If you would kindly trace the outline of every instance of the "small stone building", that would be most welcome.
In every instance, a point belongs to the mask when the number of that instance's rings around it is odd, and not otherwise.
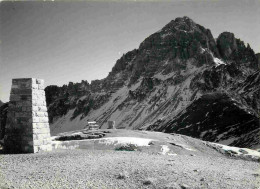
[[[115,121],[108,121],[108,129],[116,129],[115,125]]]
[[[99,125],[94,121],[89,121],[86,127],[87,129],[92,130],[98,130],[99,129]]]

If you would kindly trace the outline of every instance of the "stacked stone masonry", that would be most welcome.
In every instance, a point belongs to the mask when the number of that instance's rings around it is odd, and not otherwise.
[[[51,151],[51,143],[48,116],[46,105],[44,86],[44,81],[40,79],[28,78],[24,79],[13,79],[12,84],[9,107],[7,118],[6,131],[5,135],[4,148],[6,152],[15,153],[35,153],[41,151]]]

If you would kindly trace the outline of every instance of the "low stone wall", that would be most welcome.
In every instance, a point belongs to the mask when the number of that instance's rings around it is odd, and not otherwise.
[[[41,151],[48,151],[52,149],[51,146],[50,131],[49,127],[48,116],[45,97],[44,85],[44,81],[40,79],[28,78],[24,79],[12,79],[12,85],[9,106],[7,117],[4,145],[4,150],[8,153],[33,153]]]

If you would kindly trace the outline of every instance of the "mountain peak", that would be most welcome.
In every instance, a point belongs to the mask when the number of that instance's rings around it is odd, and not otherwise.
[[[196,27],[197,24],[191,19],[189,17],[185,16],[183,17],[178,17],[174,20],[170,21],[162,30],[163,31],[169,29],[173,29],[173,31],[183,30],[185,31],[189,31]]]
[[[251,48],[249,44],[245,45],[243,41],[239,39],[237,39],[233,33],[229,32],[223,32],[218,36],[217,41],[217,46],[219,50],[221,57],[225,60],[233,61],[240,64],[240,65],[244,65],[248,68],[253,68],[254,70],[258,68],[258,62],[257,57],[254,52]]]
[[[237,145],[245,144],[249,147],[259,143],[259,121],[255,113],[260,109],[259,92],[259,73],[252,75],[257,57],[248,44],[246,47],[241,40],[235,38],[234,34],[225,31],[215,41],[210,30],[196,23],[185,15],[171,21],[159,31],[149,36],[140,44],[139,48],[126,53],[118,60],[107,77],[101,80],[95,80],[90,83],[72,83],[63,87],[49,87],[45,89],[52,132],[64,132],[83,128],[89,120],[96,120],[102,128],[107,127],[107,120],[114,120],[119,128],[149,128],[159,131],[180,133],[215,142],[233,140],[232,144]],[[256,130],[255,134],[251,133]]]
[[[211,33],[211,31],[196,23],[185,15],[184,17],[179,17],[171,21],[160,30],[161,31],[156,32],[148,37],[140,44],[139,48],[128,53],[118,60],[112,70],[110,77],[114,76],[117,74],[122,73],[126,78],[130,79],[128,84],[130,85],[136,82],[141,77],[150,77],[159,72],[165,73],[176,72],[176,73],[186,68],[186,64],[188,60],[193,60],[198,67],[205,65],[214,65],[214,58],[220,58],[216,43]],[[126,82],[126,79],[122,80]]]
[[[172,19],[170,23],[195,23],[192,19],[186,16],[182,16],[184,17],[178,17],[173,20]]]
[[[190,18],[186,16],[182,16],[184,17],[178,17],[173,21],[178,22],[193,22],[194,24],[194,21]]]

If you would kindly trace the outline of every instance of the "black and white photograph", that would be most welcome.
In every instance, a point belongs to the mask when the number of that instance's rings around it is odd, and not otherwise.
[[[260,189],[260,0],[58,0],[32,0],[24,1],[0,0],[0,189]]]

